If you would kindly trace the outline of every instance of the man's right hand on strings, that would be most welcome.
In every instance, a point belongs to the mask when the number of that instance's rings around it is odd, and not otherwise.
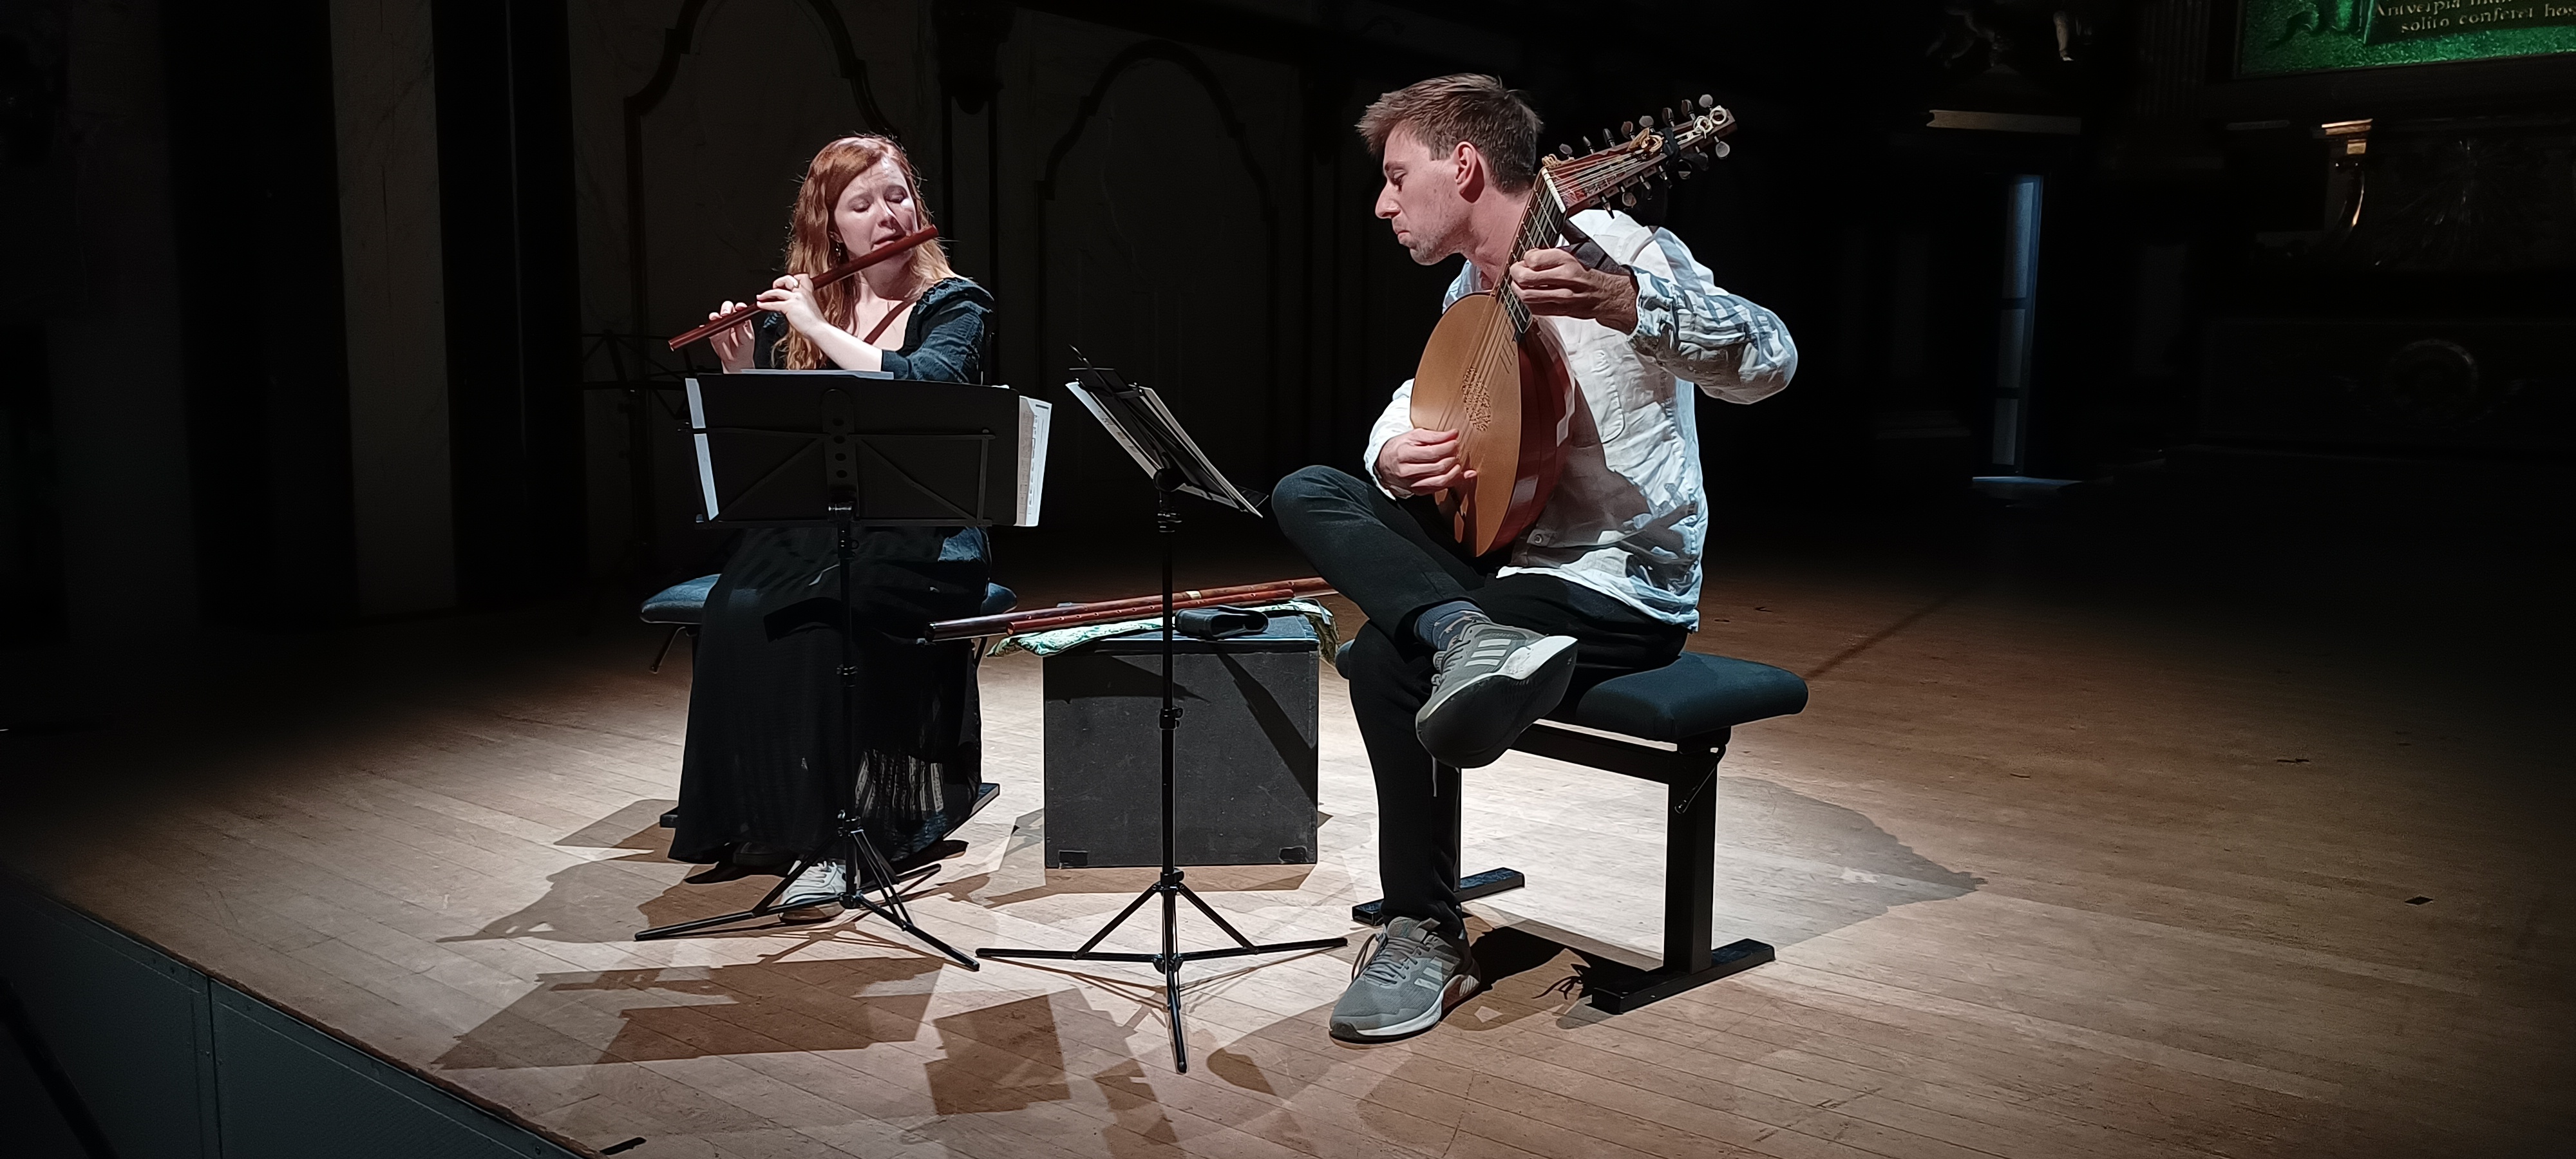
[[[1385,442],[1374,467],[1379,481],[1389,489],[1409,496],[1458,487],[1476,477],[1476,472],[1463,468],[1461,457],[1458,431],[1436,431],[1414,428]]]

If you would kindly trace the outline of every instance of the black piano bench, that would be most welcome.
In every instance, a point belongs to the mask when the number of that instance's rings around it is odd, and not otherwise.
[[[1663,966],[1642,971],[1612,963],[1586,970],[1585,985],[1597,1009],[1618,1014],[1775,959],[1773,946],[1749,939],[1713,946],[1713,902],[1718,767],[1734,726],[1804,710],[1809,690],[1797,675],[1768,665],[1698,653],[1685,653],[1667,667],[1605,680],[1548,717],[1592,732],[1541,722],[1532,726],[1511,746],[1519,751],[1667,785],[1670,806]],[[1471,900],[1525,885],[1522,873],[1505,867],[1467,876],[1460,882],[1460,900]],[[1459,769],[1439,766],[1440,792],[1458,809],[1461,781]],[[1370,925],[1381,921],[1381,900],[1354,906],[1353,919]]]

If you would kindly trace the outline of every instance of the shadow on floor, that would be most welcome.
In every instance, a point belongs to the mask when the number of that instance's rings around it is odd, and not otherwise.
[[[661,815],[677,807],[678,801],[669,799],[642,799],[631,803],[608,816],[554,842],[556,846],[586,848],[613,848],[652,851],[666,851],[670,844],[670,831],[660,826]]]
[[[1804,795],[1770,781],[1745,776],[1722,776],[1715,892],[1721,914],[1738,907],[1765,911],[1769,928],[1728,930],[1721,920],[1718,941],[1750,936],[1784,946],[1843,928],[1903,905],[1959,897],[1979,889],[1984,879],[1933,863],[1858,811]]]
[[[542,975],[539,987],[465,1034],[432,1065],[440,1070],[566,1066],[615,1061],[660,1061],[730,1054],[848,1050],[917,1038],[931,997],[927,975],[941,968],[940,961],[923,956],[763,962],[711,967],[683,967]]]
[[[1160,866],[1108,866],[1085,868],[1042,868],[1046,810],[1039,808],[1016,817],[1001,862],[1008,870],[961,877],[935,886],[935,892],[987,909],[1042,898],[1072,895],[1131,896],[1157,881]],[[1317,866],[1312,863],[1263,863],[1247,865],[1183,866],[1194,889],[1213,892],[1279,892],[1301,890]],[[1015,888],[992,893],[997,874]],[[1330,816],[1319,813],[1319,825]]]
[[[1071,1098],[1054,1008],[1048,995],[1033,996],[945,1016],[933,1021],[944,1055],[924,1065],[935,1108],[941,1115],[1013,1111],[1038,1103]]]
[[[1756,777],[1722,776],[1714,884],[1717,944],[1750,937],[1783,948],[1865,921],[1903,905],[1952,899],[1978,890],[1984,879],[1933,863],[1861,813]],[[1481,903],[1508,925],[1550,945],[1576,950],[1588,961],[1610,960],[1650,968],[1661,945],[1660,912],[1639,916],[1626,899],[1600,898],[1597,909],[1566,916],[1559,911],[1542,918],[1515,908],[1515,894],[1506,892]],[[1648,888],[1659,885],[1665,867],[1659,853],[1616,870]],[[1505,952],[1512,961],[1542,952],[1538,947],[1509,946]],[[1549,872],[1541,865],[1521,867],[1537,882]],[[1586,924],[1593,912],[1602,920]]]
[[[944,1016],[931,1022],[943,1056],[923,1064],[933,1105],[941,1116],[1019,1111],[1039,1103],[1101,1099],[1113,1119],[1099,1128],[1101,1143],[1110,1156],[1168,1156],[1181,1141],[1151,1081],[1154,1075],[1136,1058],[1116,1057],[1102,1065],[1101,1054],[1125,1055],[1136,1029],[1157,1029],[1141,1010],[1136,1023],[1122,1024],[1077,995],[1062,992],[1029,996]],[[945,1142],[959,1120],[943,1120],[916,1127],[925,1138]],[[1092,1090],[1085,1091],[1075,1080],[1087,1073]],[[958,1133],[956,1142],[971,1140],[971,1133]]]
[[[574,864],[548,876],[548,892],[518,910],[491,921],[473,934],[441,939],[450,942],[522,938],[581,943],[623,943],[645,928],[747,909],[779,881],[775,875],[757,874],[717,885],[672,885],[640,903],[628,900],[654,888],[655,881],[636,871],[638,865],[673,866],[665,854],[670,832],[659,827],[658,816],[674,802],[648,798],[633,803],[559,841],[560,846],[636,851],[630,855]]]
[[[963,877],[933,887],[935,891],[988,909],[1041,898],[1074,895],[1094,895],[1118,898],[1130,897],[1155,884],[1161,875],[1158,867],[1117,867],[1094,869],[1046,869],[1043,885],[1000,893],[982,893],[994,875],[987,873]],[[1231,866],[1182,866],[1190,888],[1203,893],[1290,892],[1302,889],[1315,868],[1311,863]]]

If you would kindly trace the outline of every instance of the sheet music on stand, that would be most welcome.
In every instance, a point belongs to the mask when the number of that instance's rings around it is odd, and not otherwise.
[[[1002,387],[897,379],[883,372],[751,370],[684,380],[701,502],[700,521],[736,524],[796,523],[822,509],[825,400],[838,395],[859,455],[853,480],[864,495],[861,523],[936,526],[1039,524],[1053,406]]]
[[[1257,516],[1265,494],[1240,490],[1209,460],[1152,388],[1129,385],[1112,369],[1095,366],[1077,350],[1082,365],[1074,369],[1092,384],[1077,379],[1065,385],[1149,476],[1169,469],[1179,476],[1178,490]]]

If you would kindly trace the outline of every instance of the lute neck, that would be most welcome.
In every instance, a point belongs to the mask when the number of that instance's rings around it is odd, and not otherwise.
[[[1732,114],[1703,97],[1698,108],[1712,111],[1694,114],[1683,124],[1656,129],[1651,125],[1630,139],[1580,157],[1544,155],[1506,267],[1531,249],[1555,247],[1570,231],[1570,214],[1605,204],[1609,198],[1655,177],[1679,151],[1713,148],[1718,156],[1726,154],[1722,138],[1734,125]],[[1532,324],[1531,313],[1505,276],[1493,290],[1513,322],[1516,341]],[[1673,121],[1671,110],[1665,109],[1665,121]]]
[[[1513,323],[1515,340],[1526,334],[1533,323],[1532,315],[1508,279],[1508,268],[1530,250],[1555,246],[1566,232],[1566,217],[1549,182],[1543,177],[1534,182],[1529,206],[1524,214],[1505,265],[1505,275],[1497,279],[1495,293]]]

